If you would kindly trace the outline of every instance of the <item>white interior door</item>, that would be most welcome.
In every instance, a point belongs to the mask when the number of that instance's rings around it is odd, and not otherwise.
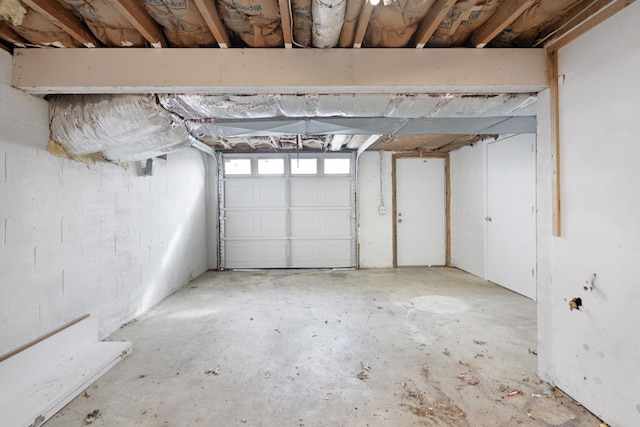
[[[536,258],[535,197],[535,134],[523,134],[488,145],[488,166],[487,170],[488,188],[488,206],[487,223],[488,231],[487,270],[487,279],[532,299],[536,300],[536,282],[535,278]]]
[[[396,253],[398,266],[419,266],[444,265],[446,256],[446,220],[445,197],[445,160],[441,158],[397,158],[396,163]]]

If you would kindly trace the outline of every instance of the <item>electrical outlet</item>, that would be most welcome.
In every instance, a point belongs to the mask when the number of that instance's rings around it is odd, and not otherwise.
[[[387,213],[387,209],[386,206],[379,206],[379,214],[381,215],[385,215]]]

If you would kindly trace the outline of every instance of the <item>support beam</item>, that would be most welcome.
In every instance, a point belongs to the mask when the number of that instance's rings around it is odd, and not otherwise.
[[[594,12],[590,8],[589,11],[594,13],[586,18],[584,15],[577,16],[572,22],[563,29],[555,33],[554,37],[545,45],[548,51],[555,51],[565,46],[583,34],[590,30],[628,6],[636,1],[634,0],[612,0],[605,6]]]
[[[479,28],[475,31],[471,38],[471,45],[479,48],[483,48],[508,27],[521,15],[534,4],[538,0],[515,0],[508,3],[497,8],[495,13]]]
[[[217,42],[220,48],[226,48],[230,47],[230,40],[225,27],[216,9],[215,1],[211,0],[194,0],[197,7]]]
[[[560,160],[559,97],[559,90],[558,55],[558,51],[551,51],[549,55],[550,101],[551,101],[550,123],[551,131],[551,148],[553,168],[552,175],[552,231],[554,236],[561,236],[562,232],[561,212],[560,173]]]
[[[76,40],[81,43],[86,47],[99,47],[98,41],[87,28],[83,21],[73,14],[70,10],[63,7],[55,0],[22,0],[24,4],[28,6],[35,11],[49,19]]]
[[[437,0],[431,7],[421,22],[415,36],[416,44],[416,48],[420,49],[423,48],[435,32],[440,24],[455,4],[457,0]]]
[[[289,0],[278,0],[279,7],[281,19],[281,25],[282,29],[285,48],[292,48],[293,38],[292,34],[291,17],[290,5]]]
[[[164,48],[168,46],[159,25],[153,19],[139,1],[135,0],[114,0],[113,4],[119,11],[154,48]]]
[[[547,56],[545,49],[430,49],[426,50],[406,49],[106,49],[15,49],[13,64],[13,86],[31,93],[43,94],[56,93],[188,93],[223,94],[289,93],[293,94],[316,93],[514,93],[537,92],[548,87]],[[331,73],[326,73],[326,64],[333,64]],[[47,73],[42,72],[43,64],[47,64]]]
[[[358,21],[354,38],[354,48],[361,48],[364,37],[371,17],[372,13],[374,7],[369,0],[366,0],[361,11]]]
[[[25,47],[29,42],[17,33],[16,33],[14,29],[5,23],[0,21],[0,40],[5,42],[9,45],[19,47]]]

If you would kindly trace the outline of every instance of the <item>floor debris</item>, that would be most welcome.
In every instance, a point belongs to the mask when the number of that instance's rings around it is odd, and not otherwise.
[[[471,385],[475,385],[479,384],[480,380],[475,376],[469,373],[467,373],[463,372],[459,374],[457,378],[458,378],[465,382],[466,384]]]
[[[484,345],[488,342],[484,341],[476,340],[474,338],[473,342],[478,345]]]
[[[216,369],[212,370],[209,370],[205,371],[205,374],[210,375],[217,376],[219,375],[220,367],[221,366],[217,366]]]
[[[511,397],[518,395],[520,395],[523,393],[519,390],[513,390],[515,391],[511,391],[507,393],[506,392],[506,396]]]
[[[368,363],[364,363],[361,361],[360,363],[362,370],[355,376],[359,379],[364,381],[365,380],[369,378],[369,373],[371,369],[369,364]]]
[[[87,415],[84,420],[86,424],[90,424],[97,420],[97,419],[101,418],[101,414],[102,415],[99,409],[95,409],[95,410],[88,414]]]

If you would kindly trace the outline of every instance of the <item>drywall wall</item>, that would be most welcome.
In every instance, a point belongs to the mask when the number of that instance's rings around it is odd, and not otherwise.
[[[391,170],[392,154],[388,152],[363,152],[359,159],[358,168],[358,226],[359,264],[360,268],[387,268],[393,266],[393,242],[392,229],[393,225],[392,208],[392,189]],[[386,209],[386,213],[380,214],[379,209],[382,203]]]
[[[637,266],[640,259],[640,203],[638,159],[640,155],[638,108],[640,89],[637,78],[640,73],[640,3],[636,2],[559,51],[559,73],[565,79],[560,88],[560,113],[562,236],[548,240],[548,225],[539,231],[540,250],[551,254],[538,262],[551,263],[538,268],[546,274],[539,276],[539,294],[546,294],[539,304],[551,304],[550,320],[541,318],[539,335],[553,338],[553,344],[545,343],[540,370],[551,375],[554,383],[612,426],[640,425],[640,342],[637,338],[637,326],[640,322],[640,289],[637,278]],[[568,302],[578,296],[583,302],[582,310],[570,310]],[[549,180],[539,182],[539,193],[547,195]],[[543,162],[537,171],[549,174],[548,162]],[[593,290],[589,289],[596,274]],[[541,314],[550,314],[541,308]]]
[[[128,170],[112,164],[85,164],[54,156],[45,150],[48,140],[48,102],[9,87],[11,58],[4,50],[0,52],[0,354],[25,343],[84,313],[89,313],[99,319],[100,335],[104,336],[155,304],[207,268],[207,249],[205,229],[205,164],[200,153],[191,149],[178,152],[154,163],[153,176],[141,176],[140,164],[131,164]]]
[[[451,197],[450,201],[451,215],[451,265],[482,278],[486,276],[485,268],[486,264],[486,204],[487,148],[486,141],[481,141],[454,151],[450,153],[451,183]]]

